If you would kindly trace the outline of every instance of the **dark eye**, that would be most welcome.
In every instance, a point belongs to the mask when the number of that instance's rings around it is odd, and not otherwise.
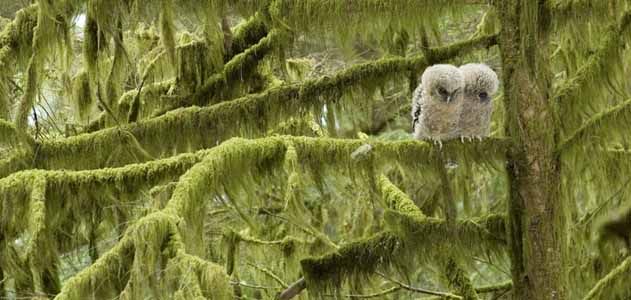
[[[488,99],[488,93],[484,92],[480,93],[479,96],[480,100],[484,100],[483,101]]]
[[[446,95],[448,94],[446,90],[445,89],[441,87],[442,88],[438,88],[440,89],[438,90],[441,95]]]

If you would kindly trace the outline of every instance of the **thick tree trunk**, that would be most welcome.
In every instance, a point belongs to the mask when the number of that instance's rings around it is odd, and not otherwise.
[[[496,2],[502,24],[500,38],[503,66],[503,76],[507,134],[515,140],[515,147],[509,154],[508,173],[510,184],[509,215],[509,230],[515,299],[532,300],[567,299],[565,254],[566,242],[566,230],[564,214],[564,206],[559,196],[560,174],[559,160],[555,153],[555,148],[558,138],[558,124],[553,105],[550,99],[550,77],[545,49],[547,45],[546,38],[549,17],[544,8],[544,0],[501,0]]]

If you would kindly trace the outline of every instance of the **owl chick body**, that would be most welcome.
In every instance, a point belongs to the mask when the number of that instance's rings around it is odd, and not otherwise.
[[[421,83],[415,90],[413,94],[412,112],[414,137],[418,139],[440,141],[451,139],[458,136],[458,124],[462,108],[464,83],[464,78],[460,70],[453,65],[439,64],[430,67],[425,70],[421,78]]]
[[[489,136],[490,132],[491,117],[493,110],[492,96],[497,92],[499,84],[497,74],[490,68],[483,64],[466,64],[459,68],[463,75],[465,84],[464,88],[462,110],[458,125],[460,136],[470,138],[480,138]]]

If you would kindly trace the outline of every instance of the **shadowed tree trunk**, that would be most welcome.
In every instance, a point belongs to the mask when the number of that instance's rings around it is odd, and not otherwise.
[[[546,44],[545,36],[548,19],[543,1],[523,0],[514,1],[498,1],[497,5],[501,16],[502,29],[500,35],[502,57],[508,135],[514,137],[515,146],[510,152],[507,167],[510,184],[509,215],[510,223],[509,230],[512,264],[512,274],[516,299],[566,299],[564,254],[566,230],[562,200],[559,196],[560,174],[559,160],[555,153],[558,129],[554,111],[554,106],[549,95],[550,83],[545,54]]]

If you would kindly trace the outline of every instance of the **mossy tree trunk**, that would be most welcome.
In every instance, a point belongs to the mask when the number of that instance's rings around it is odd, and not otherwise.
[[[507,166],[510,185],[509,214],[510,223],[509,230],[515,299],[541,300],[546,299],[566,299],[565,281],[566,267],[564,263],[564,250],[566,246],[566,230],[563,205],[560,195],[560,163],[555,150],[557,143],[559,130],[554,105],[550,96],[551,83],[546,54],[546,33],[550,20],[543,0],[511,0],[496,2],[501,17],[502,29],[500,34],[501,56],[503,64],[504,93],[507,121],[506,126],[507,134],[514,139],[514,147],[510,152]]]

